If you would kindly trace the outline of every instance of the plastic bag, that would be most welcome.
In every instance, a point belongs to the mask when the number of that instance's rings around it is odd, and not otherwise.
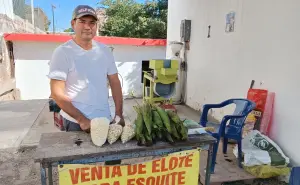
[[[244,166],[244,169],[249,173],[254,176],[258,178],[268,178],[275,177],[283,175],[286,175],[290,173],[290,168],[286,167],[278,167],[267,165],[259,165],[261,166],[256,166],[250,167]]]
[[[197,128],[201,127],[201,125],[195,121],[193,120],[185,119],[183,123],[185,127],[190,128]]]
[[[278,145],[271,140],[271,139],[266,136],[262,134],[257,130],[252,130],[242,141],[242,151],[244,155],[244,165],[247,166],[264,165],[279,166],[283,167],[287,166],[290,162],[289,158],[285,156],[285,155]],[[237,153],[237,147],[235,147],[233,152],[236,157],[238,156]]]
[[[110,144],[112,144],[117,141],[120,137],[122,133],[123,129],[123,127],[121,125],[117,124],[111,124],[110,123],[109,128],[107,139]]]
[[[123,127],[123,131],[121,136],[121,140],[123,144],[127,142],[133,138],[135,137],[135,125],[133,124],[127,124]]]

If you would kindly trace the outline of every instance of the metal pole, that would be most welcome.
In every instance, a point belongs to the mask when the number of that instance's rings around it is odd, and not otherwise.
[[[53,19],[52,17],[53,21],[52,19],[53,30],[53,33],[55,33],[55,29],[54,16],[54,8],[57,8],[53,5],[51,5],[52,7],[52,13]]]
[[[208,154],[207,161],[206,171],[205,180],[205,185],[210,185],[211,168],[212,164],[211,165],[212,161],[213,149],[214,144],[209,144]]]
[[[35,32],[35,28],[34,17],[34,7],[33,0],[31,0],[31,6],[32,20],[32,24],[34,28],[34,32]]]

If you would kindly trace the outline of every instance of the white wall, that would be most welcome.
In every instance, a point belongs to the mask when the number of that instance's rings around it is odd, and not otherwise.
[[[0,0],[0,14],[6,14],[9,18],[13,19],[14,17],[13,8],[13,4],[12,0]]]
[[[21,99],[39,99],[48,98],[50,94],[49,81],[46,76],[48,73],[48,63],[53,51],[60,43],[29,42],[14,42],[14,51],[16,66],[16,85],[19,90],[20,88]],[[114,49],[113,52],[118,70],[121,76],[120,80],[123,80],[123,93],[126,97],[133,89],[135,96],[142,96],[141,69],[142,60],[156,59],[165,58],[166,50],[164,46],[140,46],[118,45],[113,45]]]
[[[183,19],[192,19],[192,28],[190,48],[188,52],[187,99],[186,103],[196,109],[201,109],[204,103],[217,103],[229,98],[238,97],[246,97],[249,86],[252,79],[256,81],[254,88],[265,88],[276,93],[275,102],[274,119],[271,133],[271,137],[286,153],[296,165],[300,165],[300,148],[296,146],[300,140],[298,136],[300,128],[300,114],[298,113],[300,101],[299,97],[300,91],[299,75],[300,63],[300,36],[299,32],[300,28],[300,23],[299,19],[300,15],[300,0],[290,0],[286,1],[280,0],[254,0],[250,1],[244,0],[225,0],[221,1],[213,0],[190,0],[186,1],[178,0],[169,0],[169,7],[168,40],[179,40],[180,21]],[[225,15],[231,11],[236,11],[236,17],[235,32],[231,33],[225,33]],[[218,119],[228,112],[214,111],[213,115]],[[207,38],[208,30],[208,25],[211,25],[211,38]],[[167,48],[167,56],[171,52]]]

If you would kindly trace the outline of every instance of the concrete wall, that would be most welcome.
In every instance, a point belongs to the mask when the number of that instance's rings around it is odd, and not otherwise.
[[[14,18],[13,7],[13,1],[11,0],[0,0],[0,14],[6,14],[9,18],[13,19]]]
[[[0,0],[0,34],[7,33],[34,33],[45,33],[45,30],[37,27],[35,27],[30,23],[31,22],[31,18],[30,18],[30,22],[27,20],[23,19],[22,12],[18,11],[17,10],[16,6],[22,6],[22,2],[21,1],[17,1],[13,2],[13,0]],[[37,19],[36,17],[35,19],[44,21],[44,16],[38,16],[37,11],[36,14]],[[13,3],[15,3],[15,9],[14,7]],[[14,14],[14,9],[16,12],[16,14]],[[22,7],[19,7],[21,11]],[[23,7],[23,9],[25,9],[25,7]],[[41,13],[38,15],[42,15]],[[22,16],[17,16],[20,15]]]
[[[11,73],[11,68],[10,61],[7,49],[7,47],[4,40],[2,36],[0,34],[0,58],[2,58],[2,60],[0,60],[0,101],[2,100],[1,97],[2,94],[7,92],[15,88],[16,85],[15,82],[14,78],[12,78]]]
[[[13,19],[9,17],[5,14],[1,14],[0,12],[0,34],[7,33],[44,33],[42,34],[46,33],[45,31],[33,26],[28,20],[23,19],[16,15],[15,14]]]
[[[48,63],[53,51],[60,43],[29,42],[14,42],[14,51],[16,66],[16,85],[20,92],[21,99],[39,99],[48,98],[50,94],[49,81],[46,76],[48,73]],[[114,50],[113,51],[117,67],[121,76],[119,80],[123,81],[123,93],[126,97],[132,90],[135,96],[141,96],[142,94],[141,72],[142,60],[145,60],[161,58],[165,58],[166,51],[165,47],[159,46],[140,46],[118,45],[114,45]]]
[[[200,109],[205,103],[217,103],[229,98],[238,97],[246,97],[249,86],[252,79],[256,81],[254,88],[264,88],[276,93],[273,126],[272,125],[271,137],[282,148],[295,164],[300,165],[300,148],[296,147],[299,141],[298,135],[300,128],[299,120],[300,116],[297,112],[300,102],[299,96],[300,92],[299,74],[300,62],[300,44],[300,24],[299,20],[300,14],[300,1],[296,0],[283,1],[281,0],[254,0],[250,1],[244,0],[225,0],[221,1],[213,0],[190,0],[186,1],[178,0],[169,0],[168,36],[168,40],[179,40],[180,22],[183,19],[192,19],[192,27],[190,49],[188,52],[187,93],[187,104],[196,109]],[[234,32],[228,33],[225,32],[226,14],[232,11],[236,12],[235,28]],[[229,113],[229,110],[215,111],[211,114],[216,118],[219,119],[225,114]],[[211,27],[211,37],[207,38],[209,24]],[[170,48],[167,48],[167,55],[170,55]]]

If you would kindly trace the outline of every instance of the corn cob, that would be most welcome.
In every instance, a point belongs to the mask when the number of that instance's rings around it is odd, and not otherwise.
[[[122,126],[116,123],[112,124],[110,124],[109,127],[108,135],[107,140],[109,144],[112,144],[116,142],[122,134],[123,128]]]
[[[152,129],[152,113],[150,104],[146,103],[147,104],[144,104],[142,111],[143,117],[145,124],[146,127],[149,134],[150,135],[151,135]]]
[[[143,146],[146,145],[146,140],[144,136],[142,135],[140,135],[138,141],[137,145],[139,146]]]
[[[171,120],[173,121],[178,132],[181,136],[182,141],[183,140],[187,140],[188,138],[188,131],[186,127],[184,126],[183,121],[181,121],[179,117],[175,112],[171,111],[167,111],[167,113]]]
[[[179,117],[175,112],[171,111],[166,111],[171,120],[173,120],[173,122],[175,122],[177,124],[181,123],[181,121]]]
[[[171,125],[170,120],[167,113],[166,113],[164,109],[163,109],[158,106],[157,105],[156,109],[161,119],[162,120],[165,127],[169,133],[172,133],[172,129]]]
[[[136,137],[138,141],[142,139],[141,137],[143,134],[144,125],[142,111],[141,113],[141,108],[136,106],[134,106],[134,108],[137,113],[137,118],[135,120],[135,125],[136,125],[135,129]]]
[[[162,140],[163,138],[161,131],[157,131],[156,134],[159,140]]]
[[[170,119],[170,123],[172,131],[173,132],[169,133],[177,139],[180,139],[180,137],[175,126],[177,125],[171,120]]]
[[[166,130],[164,133],[164,134],[166,141],[167,141],[171,144],[175,143],[174,142],[174,141],[171,135],[170,136],[170,132],[169,134]]]
[[[152,134],[152,140],[153,144],[155,144],[157,139],[156,140],[157,136],[155,132],[152,132],[151,136]]]
[[[152,136],[153,135],[150,135],[148,131],[146,130],[148,129],[144,129],[144,134],[146,142],[145,145],[148,146],[152,146],[153,145]]]
[[[163,122],[160,116],[156,110],[153,110],[152,112],[153,118],[153,122],[158,128],[160,130],[164,127]]]
[[[121,135],[121,140],[123,144],[127,142],[133,138],[134,138],[135,134],[135,125],[133,124],[127,124],[123,127],[123,131]]]

